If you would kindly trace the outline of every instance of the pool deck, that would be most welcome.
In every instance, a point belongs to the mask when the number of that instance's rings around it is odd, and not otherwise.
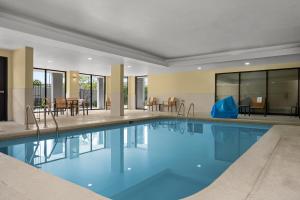
[[[213,120],[215,121],[228,121],[254,123],[261,123],[276,124],[255,144],[243,155],[226,170],[218,179],[205,189],[186,199],[213,200],[221,199],[232,200],[279,200],[283,199],[294,200],[300,200],[300,119],[295,117],[281,116],[264,117],[262,116],[241,116],[236,120]],[[0,199],[11,200],[38,200],[75,199],[96,200],[105,198],[93,192],[69,182],[48,174],[13,158],[0,154]],[[135,111],[126,111],[125,117],[110,117],[109,112],[103,111],[92,112],[89,116],[63,117],[57,117],[60,130],[68,130],[72,129],[98,126],[124,122],[170,116],[174,118],[175,114],[157,112]],[[35,134],[35,130],[30,130],[24,131],[25,126],[11,122],[0,122],[0,140],[12,139],[18,137],[31,136]],[[54,123],[49,119],[48,128],[42,128],[42,134],[54,131]],[[212,120],[207,114],[197,114],[196,118],[207,120]]]

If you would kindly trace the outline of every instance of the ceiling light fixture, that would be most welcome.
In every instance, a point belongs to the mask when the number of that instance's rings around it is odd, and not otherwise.
[[[48,63],[52,63],[53,61],[52,60],[48,60]]]
[[[88,58],[89,62],[90,61],[94,59],[91,57]]]
[[[202,70],[202,67],[197,67],[198,70]]]
[[[128,68],[131,68],[133,66],[128,66]]]
[[[248,66],[250,65],[250,62],[245,62],[245,65]]]

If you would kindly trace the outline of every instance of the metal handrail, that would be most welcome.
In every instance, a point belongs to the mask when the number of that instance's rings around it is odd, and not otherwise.
[[[190,112],[191,108],[193,108],[192,112],[193,110],[193,118],[194,116],[194,103],[191,103],[188,110],[187,117],[188,119]]]
[[[29,105],[27,105],[26,108],[26,114],[25,118],[26,116],[25,122],[26,120],[26,130],[29,130],[29,117],[28,115],[29,113],[28,114],[29,110],[33,118],[37,128],[37,138],[39,141],[40,134],[40,130],[39,125],[36,118],[34,114],[34,112],[31,106]]]
[[[182,102],[180,105],[177,115],[177,117],[180,116],[184,116],[185,114],[185,104]],[[182,107],[183,109],[183,113],[181,114],[180,112]]]
[[[56,135],[58,138],[59,132],[58,123],[57,122],[54,115],[53,116],[53,112],[50,110],[49,109],[49,108],[45,106],[44,111],[44,125],[45,129],[47,126],[47,122],[46,118],[47,108],[48,110],[48,114],[49,112],[55,124],[56,130]]]

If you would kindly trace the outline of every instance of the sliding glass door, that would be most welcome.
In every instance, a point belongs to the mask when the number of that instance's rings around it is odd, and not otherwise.
[[[85,99],[88,103],[89,105],[89,109],[104,109],[105,105],[105,77],[96,75],[88,74],[80,74],[80,79],[79,83],[80,87],[79,95],[81,99]]]
[[[266,104],[267,98],[266,100],[267,92],[267,87],[266,83],[267,77],[267,72],[265,71],[259,71],[257,72],[244,72],[240,74],[240,100],[241,104],[246,104],[243,102],[260,102],[264,103],[264,109],[260,109],[252,110],[256,113],[264,113],[267,105]]]
[[[124,77],[123,80],[123,90],[124,104],[124,108],[127,109],[128,109],[128,77]]]
[[[289,70],[278,70],[270,71],[268,74],[268,91],[269,113],[273,113],[275,114],[280,113],[289,114],[291,111],[291,107],[294,106],[296,107],[298,103],[298,70],[296,69],[291,69]]]
[[[255,109],[255,113],[279,114],[286,115],[294,115],[299,114],[299,83],[300,69],[296,68],[291,69],[284,69],[266,70],[246,72],[236,72],[232,73],[216,74],[216,83],[215,87],[216,101],[227,96],[233,96],[236,101],[239,105],[247,105],[251,102],[257,105],[257,103],[263,103],[262,109]]]
[[[90,107],[91,103],[91,75],[84,74],[80,74],[79,79],[79,84],[80,88],[79,95],[80,99],[85,99],[86,103],[87,101],[89,105],[89,108],[92,108]]]
[[[52,104],[53,103],[55,98],[61,97],[65,98],[66,96],[66,71],[51,70],[39,68],[34,68],[33,73],[33,98],[35,111],[40,111],[43,109],[44,101],[47,97],[48,103]]]
[[[139,109],[145,109],[145,101],[147,100],[148,82],[148,78],[145,76],[139,76],[141,77],[136,77],[136,108]]]
[[[65,90],[65,72],[53,71],[48,70],[46,71],[47,77],[46,79],[47,83],[47,93],[46,91],[47,97],[52,102],[54,102],[54,99],[59,97],[63,97],[65,98],[66,91]]]
[[[229,73],[225,74],[218,74],[216,78],[216,100],[219,100],[229,96],[233,96],[234,99],[237,104],[238,104],[239,100],[239,73]]]
[[[99,76],[92,76],[92,109],[104,109],[105,105],[105,100],[104,102],[105,96],[105,77]]]

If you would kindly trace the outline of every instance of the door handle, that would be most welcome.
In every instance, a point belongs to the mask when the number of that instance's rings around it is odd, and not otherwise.
[[[2,90],[1,89],[0,94],[4,94],[5,92],[6,91]]]

